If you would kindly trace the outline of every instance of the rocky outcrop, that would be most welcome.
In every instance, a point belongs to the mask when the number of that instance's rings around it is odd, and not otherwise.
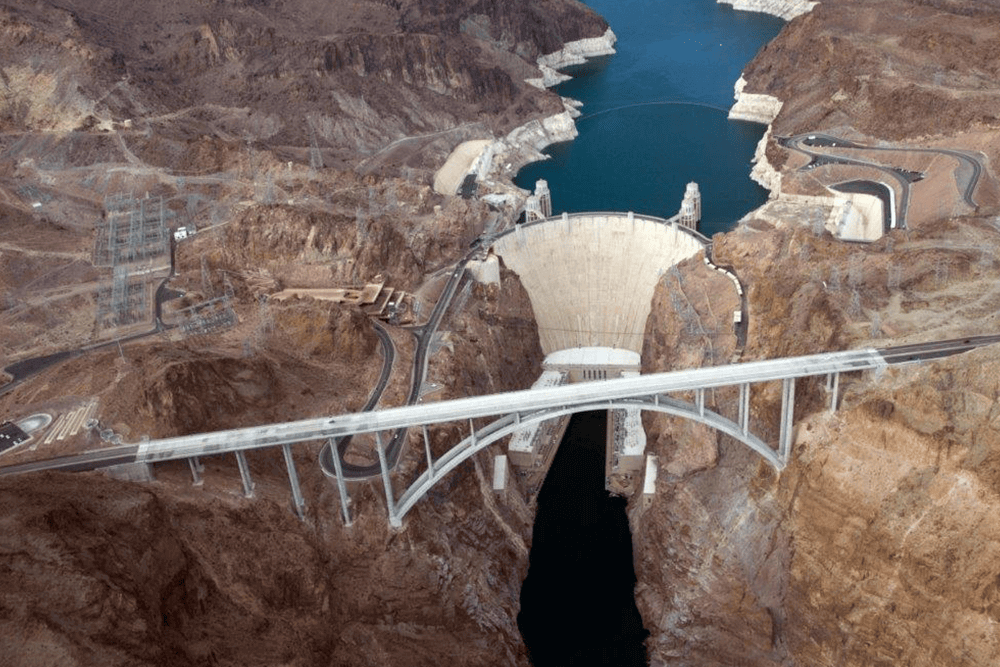
[[[649,451],[661,461],[655,495],[646,507],[636,499],[632,504],[638,603],[650,635],[651,663],[767,667],[779,664],[866,666],[879,663],[986,667],[994,659],[1000,588],[995,587],[998,495],[998,349],[984,348],[972,354],[855,377],[843,376],[841,409],[830,414],[822,383],[799,383],[794,460],[779,476],[745,447],[680,423],[648,418]],[[915,239],[912,248],[897,243],[893,260],[905,266],[903,281],[915,292],[897,310],[885,288],[886,249],[870,246],[864,250],[804,231],[775,231],[763,226],[715,238],[714,259],[733,266],[748,287],[750,326],[746,359],[766,358],[873,344],[869,318],[912,336],[945,320],[960,326],[951,336],[992,328],[969,307],[979,299],[972,293],[991,272],[971,267],[954,270],[947,285],[933,281],[934,267],[943,255],[928,254],[929,239]],[[707,350],[662,317],[663,325],[650,327],[645,370],[659,370],[662,364],[698,365]],[[774,437],[780,390],[760,386],[753,391],[751,426]],[[669,288],[695,296],[711,289],[681,265],[681,278],[669,277]],[[706,332],[720,325],[718,303],[710,310],[693,302]],[[736,410],[737,392],[718,392],[711,400],[725,412]],[[853,290],[819,282],[835,275],[844,276]],[[851,291],[861,296],[862,316],[851,310]],[[905,312],[931,303],[942,313]]]
[[[809,12],[819,3],[806,0],[716,0],[720,4],[730,4],[737,10],[758,12],[772,15],[789,21],[796,17]]]
[[[527,665],[514,620],[517,593],[527,565],[500,521],[482,508],[483,496],[476,481],[478,462],[466,464],[450,495],[463,497],[462,504],[424,504],[404,536],[389,529],[377,508],[358,492],[355,506],[366,508],[352,529],[343,528],[336,516],[338,502],[304,457],[298,463],[303,482],[314,501],[306,521],[295,519],[281,496],[268,493],[271,482],[259,483],[255,500],[245,502],[218,481],[224,470],[208,459],[205,485],[193,495],[170,490],[180,481],[162,470],[160,482],[142,486],[108,479],[96,474],[55,474],[2,479],[0,491],[7,530],[0,537],[4,568],[0,569],[0,630],[7,639],[0,644],[0,662],[11,667],[45,664],[157,665],[236,664],[249,666],[300,663],[352,665]],[[280,485],[281,465],[275,458],[250,456],[256,478],[262,482],[272,473]],[[518,540],[525,536],[523,523],[516,525]]]
[[[614,54],[617,37],[609,27],[603,36],[578,40],[565,44],[562,49],[539,57],[536,62],[543,75],[541,78],[533,78],[525,80],[530,84],[542,88],[548,88],[569,79],[568,75],[562,74],[558,71],[569,66],[583,64],[587,60],[595,57]]]
[[[742,120],[769,125],[777,116],[782,106],[782,101],[772,95],[749,93],[744,90],[748,82],[741,76],[734,86],[734,93],[735,102],[730,109],[728,117],[734,120]]]
[[[771,126],[769,125],[767,130],[756,146],[750,174],[750,178],[769,191],[771,199],[781,196],[781,174],[771,165],[767,156],[767,146],[771,138]]]
[[[785,102],[775,126],[778,133],[785,135],[849,126],[868,136],[896,140],[965,133],[972,128],[994,129],[1000,121],[1000,105],[986,80],[996,80],[1000,48],[982,32],[1000,27],[1000,13],[994,4],[968,1],[923,3],[899,0],[889,3],[864,0],[857,2],[825,2],[791,23],[748,64],[743,74],[751,91],[773,95]]]
[[[540,152],[552,144],[571,140],[579,136],[574,122],[575,108],[570,107],[562,113],[538,120],[534,120],[514,130],[504,138],[495,142],[492,153],[493,167],[488,173],[494,173],[500,170],[502,165],[502,172],[513,174],[524,165],[534,161],[548,159]]]

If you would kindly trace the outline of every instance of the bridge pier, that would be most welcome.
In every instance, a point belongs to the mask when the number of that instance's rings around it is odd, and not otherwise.
[[[244,451],[238,449],[235,453],[241,476],[244,492],[244,496],[247,498],[252,498],[254,494],[254,490],[255,486],[251,478],[248,463],[246,459]]]
[[[351,526],[352,522],[352,518],[349,507],[349,497],[347,493],[342,464],[335,439],[330,439],[329,444],[332,454],[341,506],[342,514],[345,526]]]
[[[388,465],[380,431],[374,432],[385,491],[387,508],[390,526],[397,528],[402,527],[402,522],[397,513]]]
[[[793,432],[794,399],[795,389],[795,377],[790,378],[786,378],[782,380],[782,401],[780,431],[779,442],[779,451],[778,453],[782,463],[787,463],[791,448]]]
[[[830,392],[830,403],[829,412],[836,412],[837,408],[839,387],[839,372],[835,372],[827,375],[827,391]]]
[[[291,446],[288,444],[283,444],[282,449],[292,492],[295,511],[300,520],[304,520],[305,516],[304,510],[305,502],[302,495],[298,477],[291,451]]]
[[[199,458],[196,456],[188,458],[188,461],[192,476],[194,486],[201,486],[204,481],[200,474],[204,472],[204,465],[200,463]]]
[[[430,475],[433,476],[434,472],[433,458],[430,446],[428,431],[426,425],[422,425],[422,431],[425,449],[425,452],[428,470]]]
[[[750,389],[749,383],[742,383],[740,387],[739,409],[738,420],[742,433],[745,437],[749,431],[749,411]]]

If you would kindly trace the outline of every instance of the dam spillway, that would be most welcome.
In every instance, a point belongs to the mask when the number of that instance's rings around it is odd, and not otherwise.
[[[546,356],[563,349],[593,347],[618,348],[641,354],[645,328],[657,282],[670,267],[695,255],[706,247],[707,241],[702,235],[671,220],[629,213],[577,213],[521,225],[496,240],[493,247],[509,269],[518,275],[529,296],[538,328],[541,348]]]

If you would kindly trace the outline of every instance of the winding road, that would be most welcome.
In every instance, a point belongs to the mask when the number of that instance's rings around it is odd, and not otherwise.
[[[870,146],[822,133],[810,133],[786,137],[776,137],[776,141],[782,146],[809,156],[811,161],[799,170],[809,169],[815,166],[826,164],[846,164],[874,168],[888,175],[899,183],[903,195],[900,199],[897,214],[899,228],[906,229],[906,216],[908,212],[912,179],[906,171],[892,167],[888,167],[876,162],[811,150],[810,147],[825,148],[840,148],[856,150],[927,153],[942,154],[956,159],[960,165],[956,173],[956,179],[964,201],[974,209],[979,207],[972,197],[983,172],[983,166],[979,157],[968,152],[951,149],[884,147]],[[968,175],[961,173],[963,166],[968,168]]]
[[[429,356],[429,347],[464,275],[466,266],[474,251],[462,259],[451,272],[447,283],[425,324],[411,329],[417,341],[414,357],[410,392],[407,397],[406,405],[412,405],[417,402],[427,371]],[[341,460],[344,477],[353,480],[365,480],[377,477],[381,474],[381,466],[377,463],[366,466],[353,465],[343,459],[350,442],[350,436],[345,436],[326,443],[319,453],[319,464],[324,473],[331,477],[336,477],[336,468],[332,458],[334,446]],[[401,428],[395,431],[386,447],[386,459],[390,468],[394,468],[397,463],[408,433],[408,428]],[[388,368],[384,362],[382,377],[362,411],[371,411],[379,400],[387,382],[391,368],[391,359]],[[393,346],[384,327],[379,335],[385,349],[386,344]],[[375,330],[379,334],[380,323]]]

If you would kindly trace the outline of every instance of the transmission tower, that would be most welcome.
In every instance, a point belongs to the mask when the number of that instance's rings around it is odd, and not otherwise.
[[[214,292],[207,263],[207,259],[203,254],[201,257],[201,277],[203,294],[206,299],[211,298]]]
[[[841,280],[839,267],[832,267],[831,269],[829,282],[828,283],[828,288],[833,291],[839,291],[841,287]]]
[[[888,268],[887,282],[887,286],[890,291],[896,291],[900,288],[902,275],[902,270],[900,266],[893,265]]]
[[[863,271],[862,256],[859,254],[855,254],[851,256],[849,263],[849,271],[848,282],[851,287],[856,287],[861,283],[863,276]]]
[[[849,313],[852,317],[856,317],[860,316],[862,311],[861,304],[860,295],[857,290],[852,290],[850,307],[849,308]]]
[[[881,320],[880,315],[877,311],[872,317],[870,330],[871,338],[878,338],[881,334]]]
[[[317,138],[315,130],[311,121],[308,122],[310,146],[310,166],[313,171],[318,170],[324,167],[322,155]]]

